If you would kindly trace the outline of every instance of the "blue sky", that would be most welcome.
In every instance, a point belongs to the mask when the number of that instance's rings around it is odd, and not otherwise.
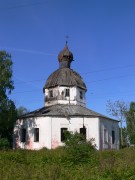
[[[74,61],[72,64],[72,68],[81,74],[87,86],[87,107],[101,113],[106,114],[106,106],[107,100],[122,100],[126,102],[135,101],[135,26],[135,0],[129,0],[74,0],[18,0],[0,0],[0,50],[5,50],[10,53],[11,53],[13,62],[13,77],[15,89],[10,97],[15,101],[17,107],[23,106],[30,110],[33,110],[42,107],[44,104],[43,87],[49,75],[58,68],[57,54],[64,48],[67,34],[69,36],[68,45],[74,56]]]

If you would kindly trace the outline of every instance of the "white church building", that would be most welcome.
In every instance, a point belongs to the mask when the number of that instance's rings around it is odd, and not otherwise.
[[[87,140],[94,138],[95,140],[96,147],[98,150],[111,149],[119,149],[119,130],[118,121],[110,118],[86,108],[86,100],[85,95],[87,91],[87,88],[81,76],[77,72],[70,68],[71,63],[73,60],[73,54],[69,51],[67,42],[65,48],[59,53],[58,58],[59,64],[59,68],[55,71],[49,76],[43,89],[44,97],[44,107],[41,108],[21,116],[16,122],[14,129],[14,148],[37,150],[41,149],[45,147],[49,149],[53,149],[58,147],[64,145],[64,138],[65,140],[64,132],[67,131],[74,133],[76,132],[81,133],[85,136]]]

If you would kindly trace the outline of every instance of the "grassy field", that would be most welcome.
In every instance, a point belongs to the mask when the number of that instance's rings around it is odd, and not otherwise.
[[[135,149],[128,148],[122,149],[118,151],[97,151],[93,152],[85,157],[85,154],[79,157],[75,155],[69,154],[64,148],[59,148],[55,150],[49,150],[43,149],[39,151],[17,150],[7,150],[0,151],[0,180],[17,180],[15,179],[24,180],[37,180],[35,179],[42,180],[93,180],[91,179],[100,180],[125,180],[123,179],[131,180],[135,180]]]

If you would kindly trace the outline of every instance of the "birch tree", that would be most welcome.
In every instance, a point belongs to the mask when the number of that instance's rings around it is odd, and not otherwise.
[[[108,113],[112,116],[116,118],[120,121],[120,140],[122,147],[124,143],[122,142],[124,142],[123,137],[123,132],[122,127],[123,129],[123,123],[125,122],[126,125],[126,115],[128,107],[127,103],[126,103],[123,101],[118,100],[116,101],[112,101],[108,100],[107,103],[107,113]]]

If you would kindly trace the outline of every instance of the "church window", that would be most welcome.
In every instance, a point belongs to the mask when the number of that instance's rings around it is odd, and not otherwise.
[[[34,128],[34,142],[39,142],[39,128]]]
[[[80,128],[80,134],[84,136],[85,140],[86,138],[86,129],[84,125],[83,128]]]
[[[115,132],[116,131],[112,130],[112,144],[116,143],[115,142]]]
[[[65,93],[65,97],[69,97],[70,95],[70,89],[66,89]]]
[[[108,141],[107,133],[107,129],[105,127],[104,132],[104,143],[107,143]]]
[[[80,99],[83,99],[83,93],[84,92],[80,91]]]
[[[49,93],[49,97],[53,97],[53,90],[50,90]]]
[[[67,128],[61,128],[61,142],[64,142],[66,139],[65,133],[67,130]]]
[[[26,142],[26,130],[27,129],[23,128],[21,130],[21,142]]]

